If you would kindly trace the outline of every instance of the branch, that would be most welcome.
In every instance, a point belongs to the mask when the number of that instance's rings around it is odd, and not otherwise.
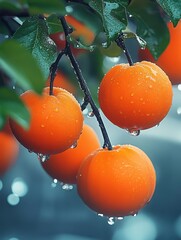
[[[86,101],[86,105],[88,102],[91,106],[93,112],[96,117],[98,122],[104,139],[104,143],[103,148],[108,148],[108,150],[112,150],[112,146],[108,135],[99,111],[97,107],[94,102],[89,89],[85,80],[79,67],[78,63],[73,55],[70,47],[70,43],[66,40],[66,44],[65,51],[68,56],[73,67],[81,88],[84,93]],[[66,38],[67,40],[68,34],[69,36],[70,29],[64,17],[61,17],[60,19],[63,27]]]
[[[124,42],[123,33],[121,33],[115,41],[119,47],[123,49],[123,51],[125,54],[127,58],[128,62],[130,66],[134,65],[133,61],[132,60],[129,52]]]

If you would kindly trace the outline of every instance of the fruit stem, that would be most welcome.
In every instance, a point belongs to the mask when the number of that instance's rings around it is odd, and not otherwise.
[[[108,135],[102,119],[99,111],[91,95],[90,91],[84,78],[80,68],[77,61],[72,53],[69,42],[67,40],[66,42],[66,53],[69,58],[78,80],[81,88],[84,93],[85,96],[83,105],[89,103],[91,106],[93,112],[98,122],[104,139],[104,143],[103,148],[108,148],[108,150],[112,150],[112,146]],[[64,17],[61,17],[60,19],[63,27],[66,39],[68,39],[67,38],[69,34],[69,27]]]
[[[49,95],[53,95],[53,85],[57,70],[57,67],[59,62],[61,58],[65,53],[65,50],[62,50],[58,55],[58,56],[54,63],[51,65],[50,70],[51,74],[50,72],[50,84]]]
[[[122,32],[115,41],[120,48],[122,48],[125,55],[127,59],[130,66],[133,66],[134,64],[131,58],[131,56],[125,44],[123,34]]]

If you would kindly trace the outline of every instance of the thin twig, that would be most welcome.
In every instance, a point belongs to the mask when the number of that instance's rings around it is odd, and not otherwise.
[[[53,85],[57,70],[58,66],[58,64],[63,55],[66,54],[66,51],[64,50],[59,53],[57,58],[53,64],[51,65],[50,70],[50,84],[49,95],[53,95]]]
[[[119,47],[121,47],[123,49],[123,53],[124,52],[130,66],[134,65],[133,61],[132,60],[129,52],[125,44],[123,34],[122,32],[115,41]]]
[[[103,147],[106,148],[107,146],[108,150],[112,150],[112,146],[108,135],[102,119],[99,111],[95,103],[94,102],[89,89],[85,80],[83,76],[80,68],[77,61],[72,53],[69,42],[67,40],[66,43],[66,48],[67,54],[73,67],[80,85],[82,90],[83,91],[87,101],[88,101],[91,106],[93,112],[96,117],[100,127],[104,139],[104,143]],[[64,17],[61,17],[60,19],[67,39],[69,32],[68,30],[69,28]]]

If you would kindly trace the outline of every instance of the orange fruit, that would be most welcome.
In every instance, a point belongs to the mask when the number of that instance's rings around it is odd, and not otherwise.
[[[122,64],[116,65],[110,69],[104,77],[100,85],[98,94],[100,106],[102,110],[105,115],[111,122],[120,127],[131,131],[145,129],[150,128],[160,123],[167,114],[171,106],[172,102],[172,86],[170,81],[166,74],[155,64],[150,62],[142,61],[143,62],[138,62],[131,66],[127,64]]]
[[[170,22],[168,23],[168,27],[170,35],[170,40],[169,44],[165,50],[157,60],[155,60],[148,49],[142,50],[139,51],[139,56],[140,60],[146,60],[154,62],[164,70],[169,77],[172,83],[173,84],[177,84],[181,83],[181,67],[180,69],[181,63],[181,53],[180,55],[181,49],[181,44],[180,46],[181,38],[181,22],[180,20],[175,28],[174,28],[172,23]]]
[[[77,146],[74,148],[70,148],[67,150],[58,154],[52,155],[50,157],[47,161],[41,163],[44,169],[51,177],[56,179],[64,183],[73,184],[77,183],[76,182],[76,176],[81,163],[89,154],[100,147],[99,139],[98,138],[95,132],[90,126],[84,124],[82,133],[79,138],[77,142]]]
[[[77,177],[77,189],[81,198],[90,208],[98,213],[111,217],[122,217],[135,214],[151,200],[155,189],[156,181],[156,174],[152,162],[142,150],[134,146],[128,145],[121,145],[123,146],[116,145],[112,150],[104,149],[100,149],[94,152],[85,159],[81,165]]]
[[[1,176],[10,168],[17,158],[17,157],[19,150],[19,145],[17,141],[13,135],[9,126],[9,124],[5,124],[7,125],[1,130],[0,131],[0,169],[0,176]]]
[[[53,95],[49,95],[49,88],[45,88],[42,95],[39,95],[30,90],[27,91],[20,96],[22,100],[30,111],[31,117],[30,126],[28,130],[23,128],[12,120],[10,120],[10,125],[14,135],[19,141],[23,145],[30,150],[37,153],[46,154],[44,155],[54,154],[58,153],[67,149],[76,142],[80,135],[82,130],[83,122],[83,117],[79,103],[75,99],[72,94],[61,88],[56,88],[56,86],[53,90]]]
[[[64,74],[62,74],[59,70],[56,74],[53,84],[54,87],[60,87],[64,89],[73,94],[75,94],[76,90],[76,89],[70,81],[66,78]],[[50,85],[50,78],[49,78],[46,83],[46,86],[49,87]]]

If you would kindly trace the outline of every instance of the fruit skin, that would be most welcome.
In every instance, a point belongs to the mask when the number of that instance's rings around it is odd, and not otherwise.
[[[65,76],[64,74],[63,74],[59,71],[57,71],[53,84],[54,87],[60,87],[64,89],[73,94],[77,93],[76,92],[76,89]],[[49,87],[50,85],[50,77],[46,82],[46,86]]]
[[[120,146],[118,145],[113,147],[113,150],[101,149],[97,150],[84,160],[79,170],[77,177],[77,189],[79,194],[82,199],[92,210],[110,217],[122,217],[135,214],[148,203],[151,199],[155,190],[156,182],[156,177],[155,170],[151,161],[145,153],[140,149],[131,145],[124,145]]]
[[[172,102],[172,86],[167,76],[158,66],[153,63],[145,61],[140,62],[136,62],[132,67],[127,64],[122,64],[116,65],[108,71],[101,82],[99,90],[98,95],[100,106],[102,110],[105,115],[111,122],[120,127],[131,131],[136,130],[140,130],[150,128],[160,123],[167,114],[171,106]]]
[[[63,152],[58,154],[52,155],[50,157],[47,161],[43,162],[41,162],[42,166],[44,169],[51,177],[56,179],[63,183],[74,184],[76,183],[76,176],[81,163],[88,155],[100,147],[99,139],[93,129],[89,126],[85,124],[83,126],[83,130],[81,135],[77,142],[77,146],[74,148],[70,148]]]
[[[83,124],[83,117],[80,106],[72,94],[61,88],[56,88],[56,86],[53,90],[53,95],[49,95],[49,88],[45,88],[42,95],[38,95],[30,90],[27,91],[21,95],[21,98],[29,110],[31,115],[30,128],[26,130],[12,120],[10,120],[10,125],[13,133],[20,143],[30,150],[37,153],[41,153],[46,155],[58,153],[67,149],[78,139],[81,133]]]
[[[175,85],[181,83],[181,67],[180,69],[181,61],[181,53],[180,55],[181,49],[181,44],[180,46],[181,38],[181,22],[180,20],[175,28],[174,28],[172,23],[170,22],[168,23],[168,27],[170,34],[170,40],[169,44],[165,50],[158,59],[159,60],[155,60],[148,49],[142,50],[139,51],[139,59],[142,60],[147,60],[155,63],[163,69],[169,77],[173,85]]]
[[[10,128],[8,122],[2,130],[0,130],[0,147],[0,176],[1,176],[13,165],[17,158],[19,150],[19,145],[17,141],[13,135]]]

